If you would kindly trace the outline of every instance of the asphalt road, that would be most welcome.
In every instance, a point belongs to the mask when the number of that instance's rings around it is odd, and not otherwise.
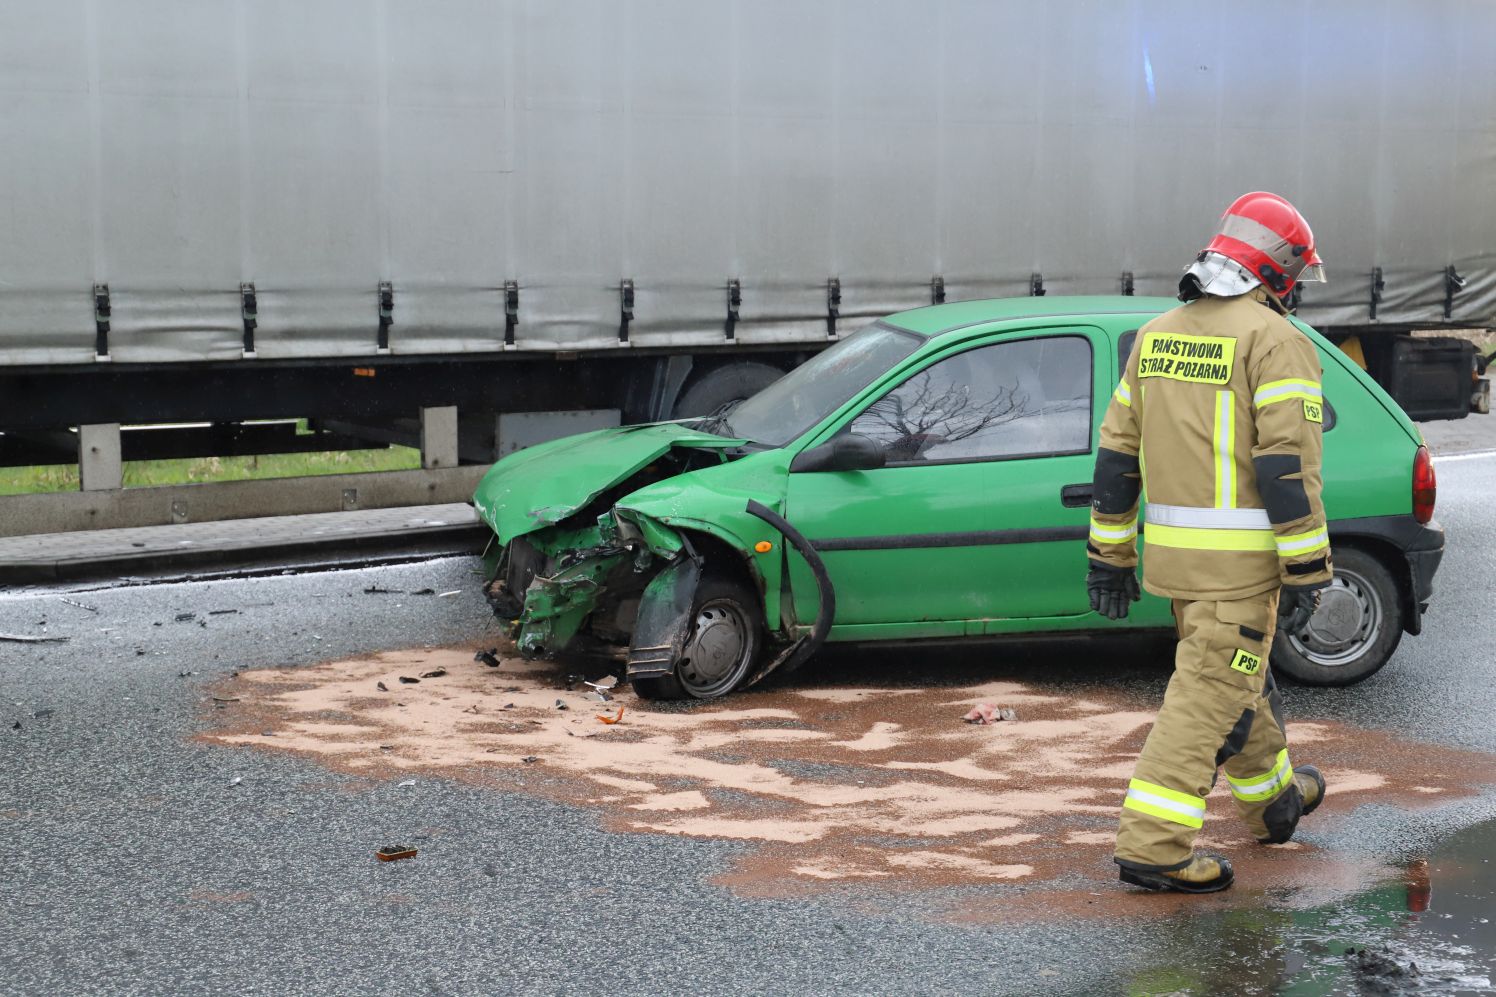
[[[293,756],[194,743],[216,714],[205,688],[237,669],[310,663],[390,648],[469,642],[489,626],[470,558],[376,569],[82,591],[41,590],[0,594],[0,632],[67,635],[65,644],[0,644],[0,991],[7,993],[545,993],[596,990],[618,993],[864,992],[1109,993],[1146,992],[1353,993],[1375,981],[1395,992],[1485,992],[1496,969],[1496,933],[1488,922],[1496,878],[1487,860],[1495,837],[1496,795],[1489,791],[1441,809],[1407,812],[1390,800],[1302,834],[1313,845],[1392,861],[1428,858],[1434,903],[1422,917],[1405,910],[1423,884],[1394,879],[1349,901],[1312,909],[1279,894],[1158,919],[1052,918],[997,925],[953,923],[922,897],[844,891],[809,899],[749,900],[709,881],[742,847],[729,842],[603,831],[597,811],[435,778],[407,787],[340,776]],[[1424,636],[1406,640],[1384,672],[1351,690],[1290,689],[1288,710],[1323,713],[1419,739],[1496,753],[1496,657],[1490,653],[1490,571],[1496,544],[1488,497],[1496,491],[1496,457],[1440,460],[1440,516],[1450,543]],[[1098,680],[1065,643],[1031,645],[996,664],[958,653],[928,651],[931,672],[1011,677],[1057,689]],[[1150,649],[1108,655],[1107,679],[1158,696],[1167,677]],[[373,863],[372,848],[394,840],[422,846],[418,861]],[[993,889],[969,886],[939,898],[978,907],[1002,902]],[[454,590],[456,597],[363,594],[373,583],[388,588]],[[872,677],[901,665],[862,655],[854,669]],[[845,657],[824,667],[852,671]]]

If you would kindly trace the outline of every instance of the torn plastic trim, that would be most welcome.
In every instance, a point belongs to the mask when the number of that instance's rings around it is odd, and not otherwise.
[[[575,635],[583,621],[592,612],[603,589],[603,579],[628,557],[628,551],[620,550],[613,553],[582,558],[561,568],[549,577],[536,576],[526,592],[516,640],[519,651],[526,658],[540,657],[561,650]]]
[[[702,571],[700,558],[682,557],[669,565],[651,580],[642,597],[628,657],[627,676],[630,681],[667,676],[672,674],[683,653],[692,623],[692,610]]]
[[[809,540],[779,514],[755,500],[748,500],[746,511],[778,530],[786,540],[807,562],[817,585],[819,606],[816,618],[809,634],[793,643],[776,657],[765,664],[744,683],[743,688],[750,687],[777,670],[789,672],[799,668],[817,652],[827,639],[835,616],[836,602],[835,591],[824,562]]]

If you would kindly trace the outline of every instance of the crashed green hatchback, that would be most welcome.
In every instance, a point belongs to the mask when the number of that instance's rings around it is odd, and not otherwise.
[[[608,429],[541,444],[498,461],[478,486],[474,505],[496,536],[485,558],[488,599],[525,656],[554,656],[582,635],[627,650],[628,675],[639,694],[653,698],[716,697],[803,665],[826,642],[881,642],[1172,627],[1168,600],[1146,595],[1126,620],[1112,622],[1090,611],[1084,582],[1092,471],[1100,421],[1138,327],[1175,303],[1171,299],[1126,297],[1036,297],[946,304],[896,314],[848,336],[729,411],[701,419]],[[1321,352],[1326,400],[1324,490],[1337,576],[1305,630],[1276,640],[1271,659],[1279,671],[1306,683],[1347,686],[1385,665],[1403,633],[1418,634],[1443,548],[1443,533],[1432,520],[1433,469],[1417,428],[1379,386],[1328,341],[1299,323]]]

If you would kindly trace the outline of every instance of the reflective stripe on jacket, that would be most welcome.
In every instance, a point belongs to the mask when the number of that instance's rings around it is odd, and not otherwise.
[[[1137,564],[1136,540],[1139,530],[1147,546],[1143,585],[1156,595],[1189,600],[1234,600],[1265,592],[1281,584],[1313,583],[1330,578],[1329,541],[1321,497],[1322,374],[1316,346],[1287,320],[1264,289],[1231,298],[1206,296],[1169,311],[1140,328],[1124,374],[1110,401],[1102,428],[1098,466],[1097,495],[1132,494],[1106,487],[1105,475],[1120,473],[1121,455],[1136,456],[1134,477],[1141,477],[1142,498],[1126,510],[1099,500],[1093,510],[1089,546],[1092,557],[1123,568]]]

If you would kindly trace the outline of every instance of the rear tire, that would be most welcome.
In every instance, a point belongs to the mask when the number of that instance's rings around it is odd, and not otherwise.
[[[681,418],[712,415],[727,411],[783,376],[784,371],[767,364],[748,361],[738,361],[710,370],[692,383],[682,394],[674,407],[674,418]]]
[[[766,641],[761,602],[751,587],[737,578],[715,573],[704,574],[693,603],[690,629],[681,658],[671,675],[634,680],[633,689],[641,698],[653,700],[710,699],[726,695],[742,685],[753,672],[765,650]]]
[[[1357,548],[1340,548],[1333,550],[1334,578],[1331,587],[1322,594],[1320,607],[1300,635],[1277,634],[1269,657],[1276,672],[1310,686],[1348,686],[1364,680],[1379,671],[1394,653],[1403,632],[1404,610],[1397,579],[1379,559]]]

